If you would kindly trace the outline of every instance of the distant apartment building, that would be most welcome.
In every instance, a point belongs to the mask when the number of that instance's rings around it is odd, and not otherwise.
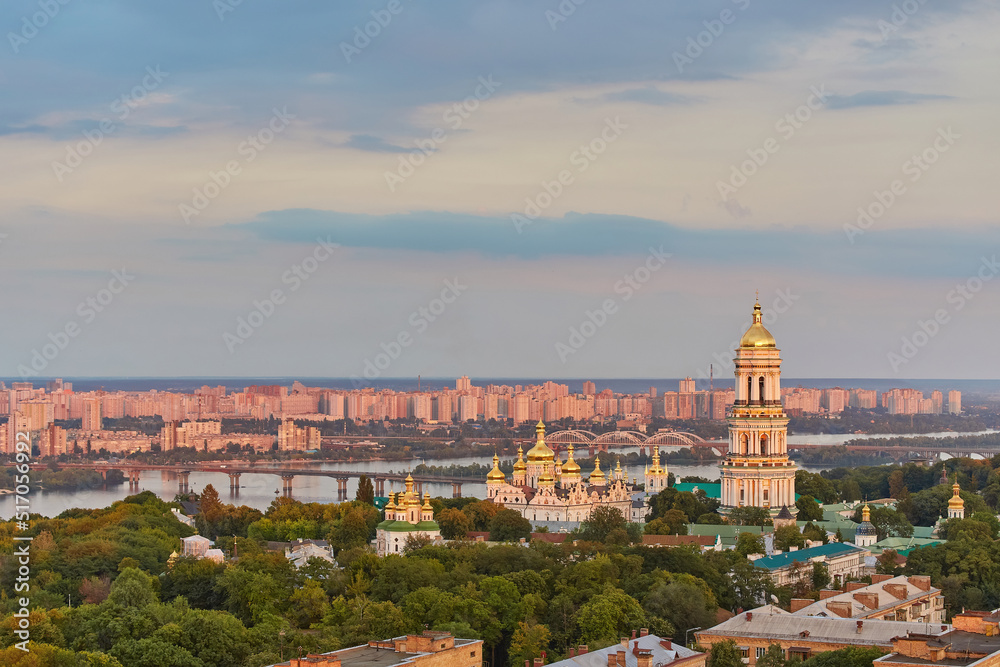
[[[851,544],[833,542],[833,543],[800,549],[793,548],[787,552],[759,558],[753,561],[756,567],[767,571],[776,586],[788,586],[812,579],[814,562],[826,564],[832,581],[845,581],[849,578],[859,578],[864,574],[865,559],[871,552]]]
[[[952,414],[959,414],[962,412],[961,393],[960,391],[953,390],[948,392],[948,411]]]
[[[82,421],[82,430],[87,431],[98,431],[102,430],[101,400],[98,398],[90,398],[85,400],[83,404]]]
[[[849,390],[849,399],[848,403],[849,407],[859,409],[875,409],[878,405],[878,392],[874,390],[856,389]]]
[[[285,418],[279,426],[277,439],[279,451],[296,451],[319,450],[321,445],[320,431],[315,427],[309,426],[300,429],[291,418]]]
[[[687,393],[688,394],[696,392],[695,380],[689,376],[679,381],[678,393],[683,394]]]

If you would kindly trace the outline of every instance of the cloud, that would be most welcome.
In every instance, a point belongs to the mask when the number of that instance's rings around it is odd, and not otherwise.
[[[947,95],[923,94],[897,90],[881,91],[869,90],[846,96],[832,95],[828,98],[827,107],[831,109],[846,109],[862,107],[908,105],[919,104],[927,101],[950,100],[955,98]]]
[[[0,124],[0,136],[5,136],[19,134],[33,134],[46,132],[49,128],[36,124],[22,125]]]
[[[411,151],[413,149],[389,143],[377,136],[366,134],[354,134],[345,142],[341,146],[364,151],[382,153],[403,153]]]
[[[614,93],[609,93],[600,98],[606,102],[625,102],[645,104],[656,106],[666,106],[688,104],[694,102],[696,98],[661,90],[652,86],[630,89]]]

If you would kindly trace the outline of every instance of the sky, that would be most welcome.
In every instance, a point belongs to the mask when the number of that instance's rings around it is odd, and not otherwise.
[[[4,324],[0,329],[0,376],[129,376],[532,377],[667,377],[725,375],[758,293],[789,377],[1000,378],[995,342],[1000,309],[995,156],[1000,150],[999,10],[987,1],[790,3],[753,0],[682,2],[382,0],[345,3],[212,1],[8,0],[0,5],[0,254]]]

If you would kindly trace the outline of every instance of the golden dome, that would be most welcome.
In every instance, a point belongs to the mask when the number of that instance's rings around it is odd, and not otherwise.
[[[554,452],[545,443],[544,437],[545,429],[544,423],[540,421],[536,426],[536,444],[528,453],[528,463],[538,463],[553,462],[555,457]]]
[[[496,483],[502,483],[506,481],[505,475],[499,468],[499,457],[495,454],[493,458],[493,467],[487,476],[487,483],[495,482]]]
[[[384,508],[385,511],[387,512],[396,510],[396,506],[394,498],[395,498],[395,494],[390,493],[388,501]]]
[[[555,482],[555,478],[551,471],[547,468],[539,475],[538,482],[538,487],[547,486],[554,486]]]
[[[948,509],[964,509],[964,502],[960,496],[960,488],[958,482],[952,485],[953,492],[953,496],[948,500]]]
[[[581,471],[580,466],[575,461],[573,457],[574,449],[572,445],[569,445],[568,450],[568,457],[566,461],[562,466],[562,474],[567,476],[572,475],[579,475]]]
[[[422,511],[426,511],[430,512],[434,511],[430,503],[430,496],[429,492],[424,494],[423,502]]]
[[[590,475],[588,479],[589,484],[594,485],[603,485],[605,481],[605,474],[601,471],[600,466],[599,455],[595,455],[595,469]]]
[[[523,459],[523,449],[520,445],[518,448],[518,455],[517,459],[514,464],[513,468],[515,473],[520,472],[524,472],[526,469],[526,465]]]
[[[870,514],[870,510],[867,502],[862,509],[862,522],[871,522]]]
[[[753,315],[753,322],[741,339],[739,345],[740,348],[776,348],[776,343],[774,338],[761,322],[762,318],[761,306],[758,301],[754,306]]]

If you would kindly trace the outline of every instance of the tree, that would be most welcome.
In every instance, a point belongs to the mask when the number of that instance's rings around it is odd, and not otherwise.
[[[896,469],[888,476],[889,492],[890,497],[896,499],[901,499],[907,488],[905,484],[902,470]]]
[[[741,532],[737,537],[735,549],[739,553],[745,557],[751,554],[765,554],[765,544],[762,536],[748,532]]]
[[[439,525],[441,531],[442,537],[449,540],[453,540],[465,538],[467,534],[472,528],[472,521],[465,512],[460,509],[446,508],[437,513],[436,520]]]
[[[627,522],[621,511],[617,508],[608,506],[599,506],[593,509],[589,517],[580,524],[580,539],[597,542],[608,542],[608,537],[615,529],[626,530]]]
[[[907,519],[906,515],[889,507],[877,507],[870,512],[872,524],[875,528],[879,540],[894,536],[903,537],[911,537],[913,533],[913,526]],[[854,520],[860,524],[862,507],[855,510]]]
[[[850,647],[843,649],[820,653],[799,664],[798,667],[871,667],[874,660],[886,654],[888,650],[878,647]]]
[[[798,529],[795,525],[782,526],[774,531],[774,548],[784,551],[788,551],[790,547],[794,547],[801,548],[805,547],[805,539]]]
[[[153,589],[153,578],[141,570],[134,568],[127,568],[119,574],[111,586],[108,598],[112,603],[124,607],[143,608],[156,601],[156,594]]]
[[[824,563],[820,562],[813,562],[812,583],[813,590],[819,590],[824,588],[830,583],[831,579],[828,566]]]
[[[796,520],[801,521],[823,521],[823,512],[822,508],[811,495],[803,495],[794,503],[798,511],[796,516]]]
[[[643,603],[644,609],[650,614],[668,620],[674,628],[674,639],[682,641],[686,630],[697,627],[708,628],[715,624],[717,605],[714,596],[704,582],[688,575],[678,575],[693,581],[683,580],[672,583],[659,583],[650,592]],[[697,585],[694,581],[700,581],[702,585]]]
[[[208,484],[204,489],[199,500],[199,513],[195,518],[197,528],[201,534],[212,539],[218,537],[216,530],[216,524],[222,518],[225,513],[225,507],[222,503],[218,493],[212,484]]]
[[[772,526],[773,522],[768,511],[764,508],[748,506],[733,508],[727,517],[729,525],[752,526]]]
[[[602,593],[594,596],[580,608],[576,616],[576,622],[579,629],[582,643],[596,645],[616,642],[620,637],[628,635],[634,628],[643,627],[646,615],[636,599],[623,591],[609,584]]]
[[[785,667],[787,663],[785,657],[784,650],[779,644],[771,644],[768,648],[764,655],[757,659],[756,663],[757,667]]]
[[[520,622],[512,637],[509,652],[511,667],[519,667],[524,664],[526,660],[533,660],[533,658],[540,657],[542,652],[547,649],[551,635],[548,629],[543,625]]]
[[[713,644],[707,662],[707,667],[743,667],[741,652],[733,640],[728,640]]]
[[[688,523],[687,517],[681,510],[671,509],[666,512],[662,517],[655,519],[646,525],[644,529],[645,534],[656,535],[686,535],[688,532],[687,522]]]
[[[893,576],[901,575],[902,569],[897,563],[898,554],[896,550],[890,549],[886,549],[877,557],[876,574],[887,574]]]
[[[521,539],[529,539],[531,532],[531,523],[515,510],[506,508],[498,511],[489,523],[490,541],[517,541]]]
[[[374,505],[374,496],[375,496],[373,483],[366,475],[362,474],[359,479],[357,492],[356,495],[356,500],[369,505]]]

